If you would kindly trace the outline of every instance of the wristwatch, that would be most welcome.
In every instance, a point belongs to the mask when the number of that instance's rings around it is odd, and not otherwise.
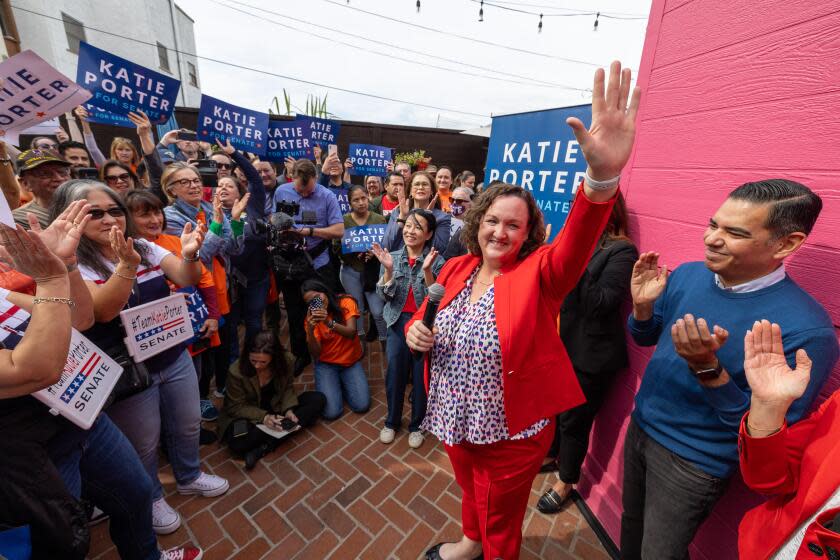
[[[336,324],[335,321],[331,319],[327,324],[328,329],[333,330],[334,330],[335,324]]]
[[[314,229],[313,227],[309,227],[309,231],[308,235],[309,237],[313,237],[314,235]]]
[[[195,257],[189,258],[185,255],[183,255],[183,260],[186,262],[196,262],[200,260],[200,251],[196,251],[196,252],[194,256]]]
[[[717,365],[712,368],[706,368],[698,370],[692,369],[694,368],[689,368],[698,380],[702,382],[706,382],[714,380],[718,378],[721,374],[723,370],[723,366],[718,359]]]

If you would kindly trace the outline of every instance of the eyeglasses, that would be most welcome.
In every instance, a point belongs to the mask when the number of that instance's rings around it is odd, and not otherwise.
[[[70,168],[63,166],[59,167],[55,166],[44,168],[38,168],[28,171],[28,174],[33,177],[40,179],[47,179],[57,175],[60,178],[69,178],[71,173]]]
[[[231,170],[233,169],[233,165],[229,163],[217,163],[216,167],[219,169]]]
[[[58,145],[53,143],[39,143],[34,146],[35,149],[42,150],[56,150],[58,147]]]
[[[99,220],[103,219],[106,213],[110,216],[116,218],[125,216],[125,213],[123,209],[119,207],[111,207],[106,210],[98,209],[92,209],[88,212],[91,217],[91,220]]]
[[[124,182],[128,182],[130,175],[129,173],[123,173],[118,175],[110,175],[105,177],[106,182],[109,184],[115,184],[120,181]]]
[[[184,188],[191,186],[202,186],[202,180],[198,178],[193,179],[183,179],[179,180],[171,181],[168,186],[170,187],[177,186]]]

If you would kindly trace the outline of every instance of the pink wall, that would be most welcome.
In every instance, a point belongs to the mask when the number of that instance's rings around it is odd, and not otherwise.
[[[806,246],[787,264],[789,273],[827,308],[837,326],[840,321],[840,81],[840,6],[833,0],[653,0],[638,82],[643,89],[636,150],[622,179],[631,214],[633,234],[641,251],[658,250],[670,268],[687,261],[703,259],[702,233],[709,218],[731,189],[745,181],[773,177],[791,178],[810,186],[824,199],[824,210]],[[580,491],[617,544],[621,509],[622,445],[632,401],[651,351],[631,345],[631,368],[618,380],[594,428],[593,439]],[[761,501],[736,479],[693,543],[692,558],[720,560],[736,558],[737,525],[744,511]],[[824,395],[840,387],[840,367],[824,389]]]

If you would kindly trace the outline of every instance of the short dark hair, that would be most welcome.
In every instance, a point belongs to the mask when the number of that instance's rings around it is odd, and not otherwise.
[[[482,255],[478,239],[478,232],[482,221],[486,213],[494,202],[500,197],[511,196],[522,199],[526,204],[528,212],[528,235],[521,248],[517,257],[520,260],[525,258],[537,249],[544,243],[546,236],[542,212],[532,194],[527,190],[519,186],[497,182],[481,193],[464,217],[464,224],[461,230],[461,239],[471,254],[477,256]]]
[[[313,179],[317,177],[317,169],[312,161],[305,159],[299,159],[294,162],[292,173],[292,178],[299,178],[305,182],[303,183],[308,183],[310,179]]]
[[[393,172],[389,172],[386,176],[385,183],[386,185],[390,184],[392,177],[397,177],[402,180],[404,181],[404,178],[402,174],[398,172],[394,171]]]
[[[820,197],[804,185],[794,181],[783,179],[769,179],[760,181],[746,183],[738,187],[730,193],[728,198],[750,202],[756,204],[770,204],[766,227],[776,239],[795,232],[802,232],[809,235],[822,209],[822,201]]]
[[[422,217],[427,223],[427,233],[432,233],[433,235],[428,239],[424,245],[427,247],[433,243],[434,239],[434,235],[437,225],[437,221],[434,212],[420,208],[414,208],[409,211],[406,219],[412,219],[416,223],[416,216]]]
[[[90,158],[90,154],[86,147],[83,143],[75,141],[70,140],[58,143],[58,151],[63,157],[68,149],[84,149]]]

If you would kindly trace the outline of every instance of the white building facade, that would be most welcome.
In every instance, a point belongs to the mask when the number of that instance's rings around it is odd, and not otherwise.
[[[180,80],[181,86],[176,104],[180,106],[199,107],[201,95],[193,25],[194,21],[171,0],[26,0],[12,5],[22,50],[31,49],[71,79],[75,79],[78,65],[78,44],[80,40],[136,63]]]

